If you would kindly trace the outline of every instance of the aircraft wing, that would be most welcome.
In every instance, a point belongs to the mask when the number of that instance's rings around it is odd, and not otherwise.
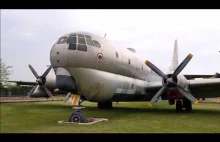
[[[207,79],[189,80],[188,81],[188,87],[192,95],[196,98],[206,98],[219,97],[220,95],[220,78],[212,78],[208,79],[207,77]],[[155,94],[156,93],[163,87],[162,82],[149,82],[146,89],[146,92],[153,93]]]
[[[23,81],[6,81],[8,82],[17,83],[15,84],[22,85],[29,85],[33,86],[37,84],[37,82],[33,82]]]
[[[217,74],[207,75],[201,75],[203,74],[199,75],[194,75],[188,74],[184,75],[186,79],[190,80],[188,79],[201,78],[212,78],[212,77],[216,78],[220,78],[220,73],[215,73]]]
[[[203,98],[219,97],[220,95],[220,78],[214,78],[210,79],[204,79],[192,80],[188,80],[189,84],[189,86],[190,92],[193,93],[191,94],[197,98],[201,98],[205,97]]]

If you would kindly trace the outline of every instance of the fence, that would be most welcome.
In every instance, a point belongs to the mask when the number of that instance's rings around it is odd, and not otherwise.
[[[21,96],[27,96],[29,91],[33,88],[31,87],[21,87],[19,88],[9,88],[11,89],[7,88],[1,88],[0,91],[0,97],[6,97]]]
[[[63,98],[67,95],[65,94],[53,94],[53,97],[51,98],[33,98],[27,97],[28,93],[33,87],[21,86],[22,87],[6,88],[0,88],[0,102],[19,102],[40,101],[51,101],[49,100],[58,101],[63,100]]]

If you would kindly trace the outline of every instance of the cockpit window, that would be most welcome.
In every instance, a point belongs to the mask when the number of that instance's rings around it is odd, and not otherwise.
[[[80,45],[79,43],[78,48],[78,50],[81,51],[87,51],[87,45]]]
[[[78,46],[74,43],[70,43],[68,49],[72,50],[76,50],[76,46]]]
[[[85,39],[86,38],[79,38],[79,39],[78,43],[81,44],[86,44]]]
[[[94,40],[93,41],[95,45],[95,46],[100,48],[101,46],[98,41]]]
[[[73,37],[72,36],[68,37],[68,38],[66,42],[69,43],[77,43],[77,37]]]
[[[67,37],[61,37],[59,41],[58,40],[57,44],[61,44],[66,42]]]
[[[94,44],[92,40],[87,38],[86,39],[87,45],[92,46],[94,46]]]
[[[91,36],[87,35],[85,35],[86,38],[91,39],[92,39]]]
[[[78,34],[78,37],[84,38],[84,35],[82,34]]]

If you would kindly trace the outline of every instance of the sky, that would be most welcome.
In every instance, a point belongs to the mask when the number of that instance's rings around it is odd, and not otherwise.
[[[65,9],[43,10],[39,9],[35,10],[8,10],[1,10],[1,56],[7,65],[12,65],[13,69],[9,80],[35,81],[35,77],[28,67],[28,63],[32,65],[39,75],[42,75],[50,63],[49,54],[51,48],[58,38],[64,34],[76,31],[84,31],[93,33],[103,37],[105,34],[107,38],[122,48],[132,47],[136,49],[136,53],[143,58],[150,61],[155,65],[161,69],[168,69],[171,63],[175,38],[178,42],[179,58],[179,64],[190,52],[194,56],[181,73],[184,74],[213,74],[220,71],[220,10],[133,10],[99,10],[63,10]]]

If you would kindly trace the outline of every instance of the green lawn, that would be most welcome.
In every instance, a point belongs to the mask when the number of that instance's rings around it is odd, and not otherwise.
[[[52,101],[50,102],[40,102],[18,103],[1,103],[1,110],[0,122],[1,132],[12,133],[10,132],[21,133],[29,132],[34,133],[69,133],[80,132],[84,133],[91,132],[151,132],[220,132],[220,104],[213,104],[201,103],[197,105],[193,105],[193,112],[189,114],[187,113],[175,113],[175,105],[170,106],[166,101],[157,103],[151,108],[147,107],[147,102],[119,103],[113,103],[114,109],[108,110],[98,110],[95,103],[84,102],[83,104],[86,108],[81,111],[88,117],[99,117],[106,118],[109,120],[90,125],[78,125],[58,124],[57,121],[67,119],[73,110],[69,105],[61,101],[60,102]]]

